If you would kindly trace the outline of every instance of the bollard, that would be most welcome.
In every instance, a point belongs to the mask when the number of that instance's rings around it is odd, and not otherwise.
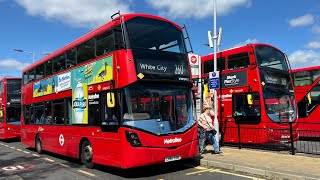
[[[291,147],[291,154],[294,155],[295,155],[295,151],[293,139],[293,133],[292,122],[289,122],[290,128],[290,133]]]

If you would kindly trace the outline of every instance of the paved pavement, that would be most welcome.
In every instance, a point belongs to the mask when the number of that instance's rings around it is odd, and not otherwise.
[[[223,151],[223,156],[219,156],[214,154],[211,154],[213,151],[211,146],[206,146],[208,151],[200,156],[200,164],[204,166],[220,168],[241,172],[259,175],[268,179],[298,179],[311,180],[320,179],[320,156],[316,157],[308,157],[301,154],[292,155],[288,153],[268,152],[261,150],[240,149],[236,148],[228,147],[221,147],[221,151]]]

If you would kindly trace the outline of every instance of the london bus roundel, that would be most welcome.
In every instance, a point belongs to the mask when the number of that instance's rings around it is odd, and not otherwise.
[[[194,64],[198,63],[197,62],[197,57],[195,56],[191,56],[190,61]]]

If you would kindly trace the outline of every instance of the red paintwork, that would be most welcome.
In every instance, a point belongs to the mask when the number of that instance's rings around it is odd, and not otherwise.
[[[7,98],[7,87],[6,85],[8,80],[21,80],[21,78],[5,77],[4,78],[0,80],[0,82],[4,82],[4,90],[2,94],[0,94],[0,109],[3,110],[3,115],[4,121],[2,122],[0,122],[0,139],[6,139],[15,138],[19,138],[21,129],[20,131],[21,126],[20,125],[12,124],[7,124],[6,116]]]
[[[179,155],[183,158],[195,157],[198,153],[197,126],[195,125],[186,132],[178,135],[159,136],[146,133],[124,127],[120,127],[117,133],[111,132],[103,132],[100,127],[77,126],[31,125],[25,125],[22,120],[21,140],[24,144],[30,147],[35,147],[35,141],[36,135],[40,135],[42,142],[43,149],[48,151],[76,158],[79,158],[79,151],[81,147],[82,140],[86,139],[90,141],[93,151],[93,162],[95,163],[124,168],[128,168],[164,162],[165,157]],[[132,83],[138,81],[131,49],[126,50],[119,50],[92,60],[91,60],[55,74],[54,76],[64,73],[78,67],[111,55],[113,56],[113,78],[115,83],[112,88],[116,89],[125,87]],[[66,51],[80,44],[114,26],[119,24],[119,18],[118,18],[106,24],[82,37],[48,56],[24,69],[25,72],[61,53]],[[33,98],[33,83],[22,86],[22,105],[67,97],[71,97],[72,93],[70,90],[44,96]],[[125,130],[136,132],[142,144],[142,147],[132,147],[126,138]],[[123,21],[139,16],[166,21],[171,23],[181,30],[181,27],[165,19],[156,16],[141,14],[131,14],[129,15],[123,15]],[[89,93],[110,89],[110,82],[88,86]],[[168,145],[164,145],[164,138],[176,138],[182,138],[182,142]],[[64,140],[63,146],[59,142],[59,138],[62,133]],[[41,81],[41,78],[35,82]],[[98,86],[102,87],[100,90]]]
[[[304,118],[300,117],[299,118],[299,127],[300,133],[299,133],[301,137],[319,137],[320,135],[320,118],[319,116],[320,112],[320,108],[318,105],[311,113],[310,115]],[[317,85],[319,84],[320,80],[319,76],[311,85],[301,86],[294,86],[294,91],[297,104],[298,103],[305,98],[310,91]],[[291,70],[291,74],[293,75],[293,73],[300,72],[318,70],[320,69],[320,66],[314,66],[310,67],[302,68]]]
[[[289,124],[281,124],[273,122],[268,116],[265,110],[264,99],[262,93],[261,83],[258,68],[246,67],[248,68],[244,68],[232,70],[224,70],[219,74],[227,74],[231,72],[239,72],[247,70],[248,80],[248,85],[252,87],[252,92],[259,92],[260,96],[261,110],[261,122],[256,125],[251,125],[241,124],[241,143],[258,143],[275,142],[279,142],[284,140],[288,141],[290,138],[281,138],[281,136],[286,137],[291,134],[288,133],[290,132],[284,131],[289,129]],[[220,128],[224,134],[224,142],[234,143],[238,143],[238,127],[232,115],[232,93],[244,93],[248,92],[248,86],[243,87],[221,88],[218,92],[218,116]],[[254,53],[254,46],[260,45],[271,46],[267,44],[247,44],[249,45],[234,48],[230,49],[217,53],[217,58],[226,57],[226,61],[225,67],[227,68],[227,57],[231,55],[240,53],[245,52],[249,52],[250,64],[257,64]],[[202,72],[204,72],[203,70],[204,62],[213,59],[213,54],[201,57],[202,68]],[[298,139],[297,127],[296,123],[293,123],[294,139]],[[208,76],[202,73],[202,79]],[[221,107],[223,107],[223,112],[221,112]],[[228,94],[230,96],[225,96]],[[270,46],[274,48],[276,47]]]

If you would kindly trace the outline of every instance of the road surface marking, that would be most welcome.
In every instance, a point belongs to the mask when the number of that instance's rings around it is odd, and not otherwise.
[[[234,175],[235,176],[247,178],[255,180],[265,180],[263,179],[254,177],[243,175],[233,173],[224,171],[217,171],[224,174]]]
[[[94,177],[95,177],[95,174],[90,173],[86,171],[80,170],[77,171],[84,174]]]
[[[27,151],[23,151],[24,153],[29,154],[31,153]]]
[[[8,145],[4,145],[6,147],[10,147]]]
[[[9,147],[12,149],[17,149],[14,147]]]
[[[15,149],[18,151],[22,152],[22,150],[20,149]]]
[[[36,157],[40,157],[40,156],[36,154],[31,154]]]
[[[5,145],[2,143],[0,143],[1,145]]]
[[[205,172],[211,171],[211,169],[207,169],[198,171],[194,172],[188,173],[185,175],[192,175],[200,173]]]
[[[64,167],[68,167],[69,168],[71,166],[60,163],[57,163],[60,165]]]
[[[51,162],[56,162],[54,160],[47,158],[43,158],[43,159],[48,161]]]

